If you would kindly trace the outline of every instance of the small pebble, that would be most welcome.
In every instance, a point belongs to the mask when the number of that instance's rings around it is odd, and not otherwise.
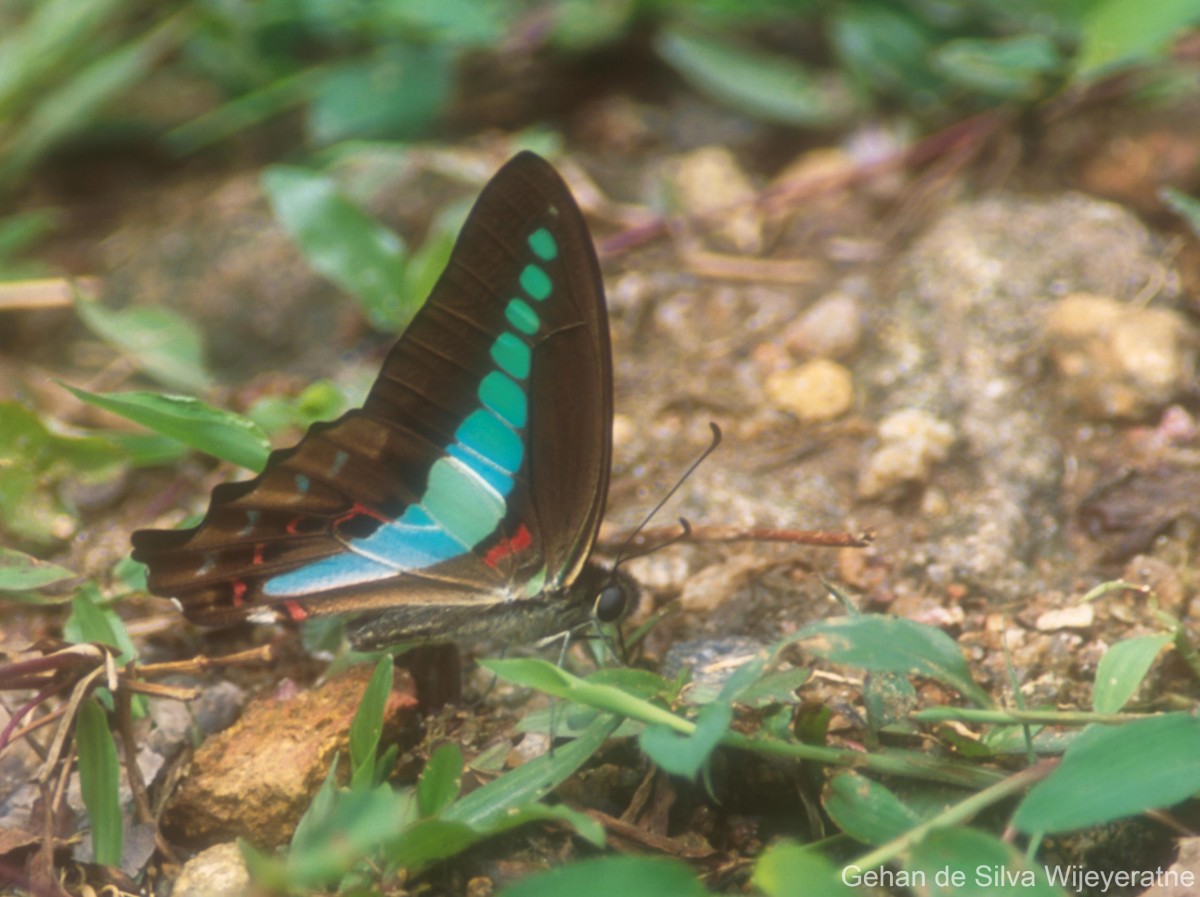
[[[835,359],[849,356],[857,349],[861,340],[863,312],[860,302],[852,295],[838,290],[824,295],[786,329],[783,339],[785,346],[795,354]]]
[[[765,384],[766,395],[772,404],[806,421],[826,421],[834,419],[849,411],[854,401],[853,379],[849,371],[838,363],[824,359],[814,359],[797,367],[772,373],[767,378]]]
[[[945,459],[957,435],[951,425],[920,409],[910,408],[894,412],[881,422],[878,429],[881,444],[870,457],[860,478],[858,488],[859,495],[864,498],[876,498],[896,486],[909,482],[926,483],[933,465]]]
[[[1111,298],[1080,293],[1064,297],[1052,307],[1045,321],[1044,338],[1066,394],[1089,414],[1108,420],[1141,416],[1174,400],[1189,382],[1196,367],[1196,350],[1185,318],[1170,309],[1130,307]]]
[[[1087,629],[1093,624],[1095,616],[1094,606],[1090,603],[1049,610],[1039,615],[1035,623],[1035,628],[1039,631],[1045,632],[1063,629]]]
[[[670,175],[675,198],[685,213],[700,216],[713,214],[713,227],[709,232],[722,244],[742,254],[757,255],[763,250],[762,219],[755,205],[757,192],[731,152],[722,147],[703,147],[679,158],[674,165]]]

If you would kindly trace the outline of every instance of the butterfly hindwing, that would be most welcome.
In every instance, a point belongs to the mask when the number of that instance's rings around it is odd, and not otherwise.
[[[134,534],[134,557],[148,565],[150,591],[177,598],[191,621],[215,625],[246,617],[311,616],[412,606],[492,606],[571,585],[588,557],[603,512],[611,457],[611,360],[602,282],[587,227],[565,184],[545,161],[524,152],[505,165],[485,188],[464,225],[445,270],[426,303],[391,350],[363,407],[333,422],[314,425],[297,446],[273,453],[258,478],[215,488],[208,514],[199,526],[187,531],[142,531]]]

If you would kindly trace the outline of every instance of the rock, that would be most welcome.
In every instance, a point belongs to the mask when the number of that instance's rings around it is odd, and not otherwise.
[[[772,404],[795,415],[803,421],[828,421],[840,416],[852,407],[854,396],[853,380],[849,371],[838,363],[824,359],[814,359],[798,367],[770,374],[765,383],[766,394]]]
[[[897,486],[907,483],[927,483],[933,465],[945,459],[955,439],[955,431],[951,425],[920,409],[910,408],[894,412],[879,424],[880,447],[871,455],[859,480],[858,493],[863,498],[876,498]]]
[[[360,664],[317,688],[282,700],[276,695],[261,696],[250,703],[242,717],[232,727],[206,740],[194,754],[192,766],[167,810],[163,824],[185,840],[196,841],[242,836],[260,848],[270,848],[286,841],[326,775],[335,753],[346,750],[348,728],[374,668]],[[399,689],[390,694],[384,718],[385,732],[395,734],[415,708],[415,698]]]
[[[1047,312],[1043,337],[1066,394],[1089,414],[1106,419],[1138,417],[1175,399],[1192,377],[1196,367],[1195,339],[1183,317],[1170,309],[1132,307],[1105,296],[1077,293],[1062,298]]]
[[[852,355],[860,344],[862,335],[863,310],[859,301],[854,295],[840,291],[834,291],[820,298],[786,329],[783,338],[784,345],[794,353],[804,356],[814,356],[832,359],[842,358]]]
[[[692,216],[712,216],[708,220],[714,225],[710,232],[719,243],[742,254],[757,255],[763,250],[762,220],[755,204],[757,192],[730,152],[722,147],[711,146],[698,149],[678,159],[669,174],[675,198],[682,211]]]
[[[215,845],[203,851],[185,863],[172,888],[171,897],[235,897],[251,893],[249,873],[240,849],[234,841]]]

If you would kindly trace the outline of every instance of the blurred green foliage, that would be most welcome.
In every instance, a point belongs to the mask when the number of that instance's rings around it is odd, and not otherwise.
[[[1030,103],[1134,65],[1171,80],[1171,42],[1200,19],[1195,0],[812,0],[355,0],[235,2],[192,0],[160,8],[123,0],[7,0],[0,13],[0,185],[17,183],[44,155],[72,140],[109,141],[128,135],[159,138],[177,153],[208,147],[283,113],[300,113],[311,148],[360,138],[409,139],[428,134],[445,118],[457,91],[470,92],[459,65],[467,54],[530,55],[569,60],[599,49],[636,51],[649,43],[662,63],[710,98],[762,119],[802,127],[839,125],[866,108],[895,107],[932,121],[1001,102]]]

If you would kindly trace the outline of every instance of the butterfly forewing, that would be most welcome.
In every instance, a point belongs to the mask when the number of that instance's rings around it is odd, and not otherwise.
[[[253,480],[217,487],[206,519],[193,530],[135,532],[134,557],[148,564],[150,591],[178,598],[190,620],[213,625],[272,610],[294,618],[419,604],[488,605],[533,597],[539,589],[569,586],[587,559],[602,515],[610,468],[612,404],[610,346],[600,273],[586,225],[565,184],[546,162],[524,152],[505,165],[484,190],[463,227],[446,269],[425,305],[390,352],[364,406],[331,423],[315,425],[296,447],[272,453],[264,472]]]

